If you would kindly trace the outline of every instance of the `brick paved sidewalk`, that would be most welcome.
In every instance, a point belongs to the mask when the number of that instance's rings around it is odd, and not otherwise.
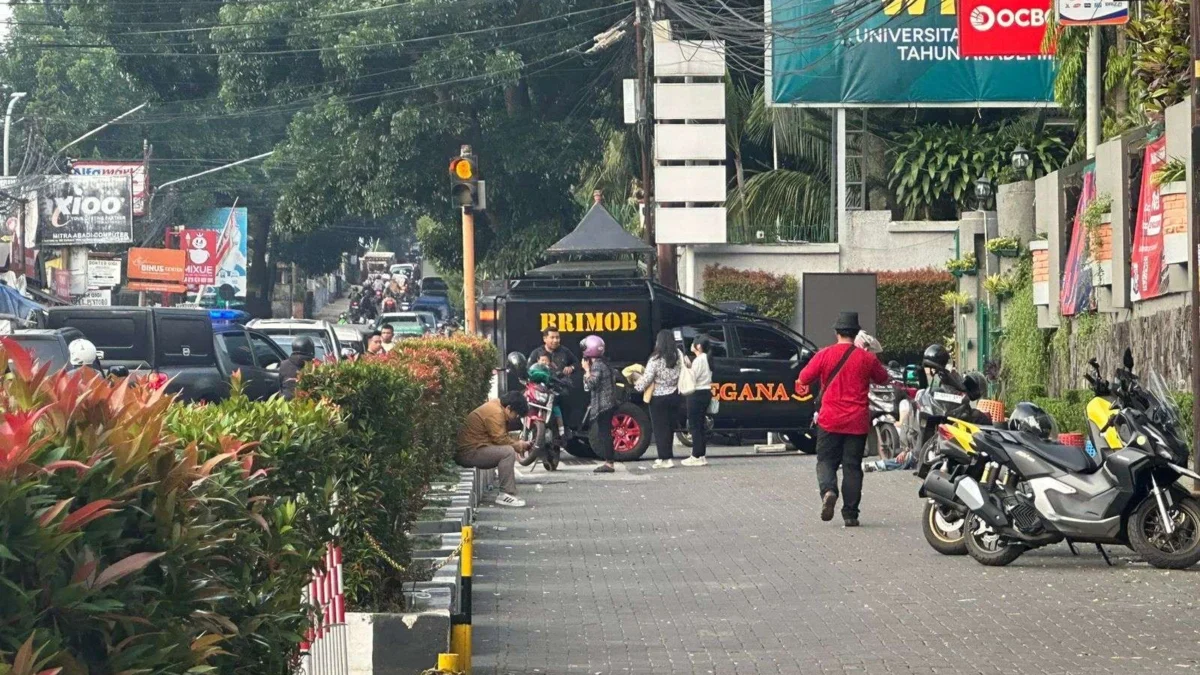
[[[475,672],[485,675],[545,673],[800,674],[1095,675],[1102,673],[1153,674],[1200,672],[1200,571],[1163,572],[1134,561],[1128,549],[1110,549],[1117,567],[1107,568],[1094,548],[1073,559],[1063,544],[1028,554],[1006,569],[984,568],[970,559],[938,556],[925,542],[920,531],[916,480],[906,473],[867,474],[861,529],[845,530],[839,521],[819,522],[811,456],[716,458],[709,467],[650,472],[648,462],[640,462],[608,478],[590,475],[588,466],[572,466],[556,474],[533,474],[544,486],[521,485],[531,509],[484,508],[479,517],[475,596]]]

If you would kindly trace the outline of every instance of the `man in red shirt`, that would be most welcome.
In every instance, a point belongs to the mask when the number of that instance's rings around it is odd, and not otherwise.
[[[823,521],[832,520],[838,496],[837,471],[840,465],[843,472],[842,491],[843,501],[842,516],[847,527],[857,527],[863,480],[862,461],[870,425],[868,396],[870,384],[886,384],[889,375],[877,356],[866,350],[855,346],[854,341],[860,330],[857,312],[842,312],[833,328],[837,336],[837,343],[819,351],[801,371],[797,382],[806,386],[818,385],[820,389],[817,443],[817,476],[823,505],[821,515]]]

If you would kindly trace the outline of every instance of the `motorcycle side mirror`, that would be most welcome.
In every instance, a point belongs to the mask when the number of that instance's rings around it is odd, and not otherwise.
[[[341,350],[340,354],[343,359],[352,359],[357,355],[358,351],[350,347],[346,347]]]
[[[1134,366],[1134,361],[1131,349],[1127,347],[1124,352],[1123,357],[1123,363],[1124,367],[1128,370],[1132,370]]]

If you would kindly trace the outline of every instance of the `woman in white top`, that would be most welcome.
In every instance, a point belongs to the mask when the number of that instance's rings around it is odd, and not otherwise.
[[[680,370],[684,365],[682,355],[675,344],[673,332],[667,328],[658,333],[655,346],[642,377],[634,384],[637,391],[643,391],[653,384],[652,396],[649,403],[653,434],[658,454],[652,468],[670,468],[674,467],[673,456],[674,422],[681,401],[678,386]]]
[[[687,418],[692,440],[692,456],[680,462],[685,466],[707,466],[706,445],[707,441],[706,414],[712,399],[711,385],[712,375],[709,360],[710,338],[705,335],[698,335],[693,342],[691,351],[694,355],[690,369],[695,382],[695,391],[686,398]]]

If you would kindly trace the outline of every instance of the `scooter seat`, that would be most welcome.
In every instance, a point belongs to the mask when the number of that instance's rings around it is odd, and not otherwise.
[[[1101,465],[1082,448],[1044,441],[1028,433],[1018,433],[1024,445],[1032,452],[1048,462],[1068,471],[1087,474],[1092,473],[1099,469]]]

